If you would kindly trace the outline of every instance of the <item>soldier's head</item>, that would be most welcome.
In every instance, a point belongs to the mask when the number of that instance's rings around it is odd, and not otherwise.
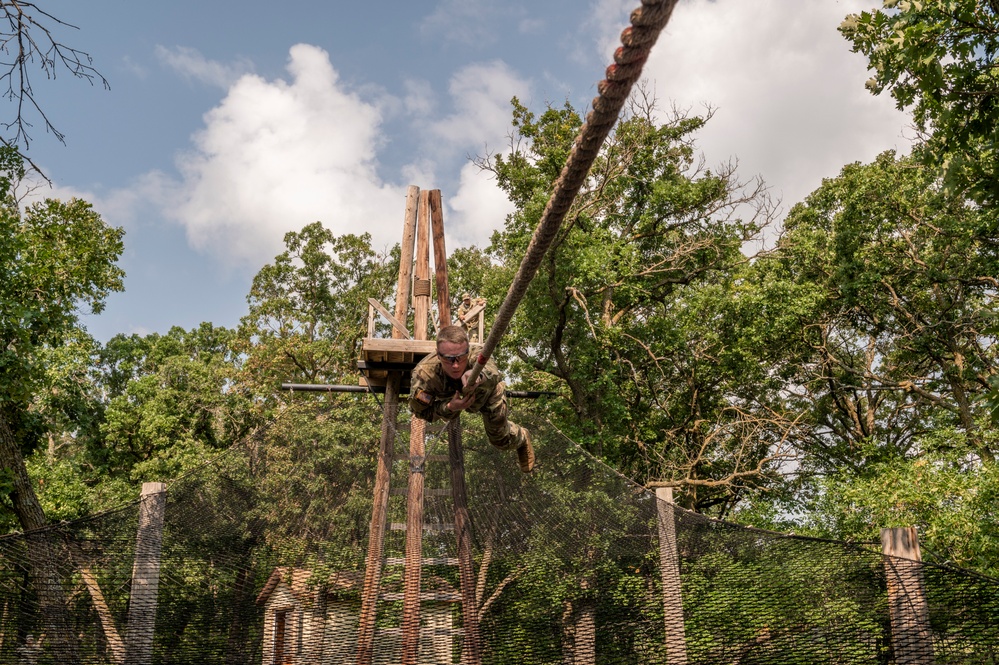
[[[471,298],[470,294],[464,292],[461,296],[462,301],[466,304],[468,304],[471,302]]]
[[[466,370],[468,365],[469,351],[469,341],[466,331],[459,326],[450,325],[441,329],[438,334],[436,344],[437,353],[444,371],[451,379],[459,379]]]

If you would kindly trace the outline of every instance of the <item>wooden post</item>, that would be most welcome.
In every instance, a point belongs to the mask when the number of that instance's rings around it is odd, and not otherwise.
[[[430,190],[428,199],[430,206],[430,215],[431,219],[434,254],[434,260],[437,290],[437,298],[439,318],[441,328],[451,324],[451,320],[449,288],[442,207],[442,203],[440,190]]]
[[[660,563],[663,593],[665,633],[665,641],[668,665],[686,665],[687,660],[679,562],[672,488],[659,486],[656,491],[660,555]]]
[[[424,421],[414,417],[411,421],[410,452],[410,469],[408,481],[403,608],[401,661],[403,665],[417,665],[420,639],[420,600],[422,565],[422,549],[424,498],[424,474],[425,452]],[[427,340],[431,295],[429,267],[430,253],[430,191],[421,192],[416,238],[416,261],[414,275],[414,340]]]
[[[382,426],[373,500],[372,516],[369,529],[369,540],[358,627],[358,644],[356,661],[358,665],[372,665],[377,604],[382,572],[382,560],[390,484],[390,473],[396,435],[401,376],[399,372],[390,372],[386,381]],[[405,323],[408,313],[413,264],[413,254],[417,221],[417,208],[420,192],[417,186],[408,187],[395,308],[395,318]],[[393,325],[392,337],[399,340],[403,336]]]
[[[133,569],[131,584],[125,651],[125,663],[137,665],[147,665],[152,663],[152,650],[156,616],[161,551],[166,502],[166,487],[164,483],[150,482],[142,485]]]
[[[413,338],[417,340],[427,340],[428,318],[431,299],[431,285],[429,272],[430,214],[429,191],[420,191],[420,204],[417,219],[416,246],[416,264],[414,274],[413,301],[414,317]]]
[[[409,310],[410,284],[413,272],[414,249],[417,223],[417,212],[420,193],[420,189],[415,186],[409,186],[407,194],[403,238],[401,248],[400,268],[395,307],[395,318],[406,324]],[[393,330],[393,338],[397,337]]]
[[[380,445],[376,474],[372,515],[369,530],[369,540],[358,627],[357,665],[372,665],[377,602],[382,570],[382,557],[390,483],[390,468],[396,433],[396,419],[398,412],[398,401],[401,378],[399,372],[390,372],[387,378]]]
[[[928,609],[917,533],[915,527],[881,529],[881,538],[887,582],[889,610],[894,654],[897,665],[931,665],[934,661]]]
[[[452,497],[455,514],[455,530],[459,567],[459,574],[463,622],[463,644],[461,661],[463,665],[481,665],[481,645],[478,627],[478,611],[475,592],[475,578],[471,544],[472,539],[470,518],[467,501],[460,418],[460,414],[448,424],[449,461],[451,470]]]

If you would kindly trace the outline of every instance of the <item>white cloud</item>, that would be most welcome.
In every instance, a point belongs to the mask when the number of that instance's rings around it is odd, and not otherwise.
[[[207,59],[196,49],[179,46],[168,48],[157,44],[155,51],[157,58],[167,66],[186,78],[224,89],[228,87],[242,76],[253,71],[253,64],[247,60],[242,59],[232,63],[221,63]]]
[[[454,112],[441,120],[431,123],[430,132],[436,150],[447,149],[464,154],[478,154],[486,149],[495,150],[507,145],[512,115],[511,99],[515,96],[523,97],[529,94],[530,83],[521,77],[502,61],[493,61],[485,63],[475,63],[462,68],[450,78],[449,91],[453,104]]]
[[[405,188],[382,183],[377,176],[375,155],[380,144],[381,111],[342,86],[325,50],[302,44],[291,47],[288,71],[292,79],[269,81],[257,76],[245,74],[230,87],[224,100],[204,116],[205,128],[194,137],[194,149],[178,158],[182,182],[165,214],[185,227],[191,245],[230,264],[260,265],[281,250],[283,234],[318,220],[338,234],[371,232],[376,249],[397,242],[399,218],[404,207]]]
[[[449,207],[452,213],[446,223],[449,233],[449,247],[457,247],[475,245],[481,248],[488,246],[492,231],[503,228],[506,216],[514,211],[514,207],[502,190],[497,185],[491,173],[484,172],[470,162],[461,169],[458,192],[449,202]]]
[[[428,132],[433,141],[432,149],[439,161],[449,157],[462,160],[456,193],[444,202],[450,212],[446,224],[449,234],[461,246],[472,244],[485,247],[494,229],[502,228],[506,215],[514,209],[489,173],[480,172],[478,167],[468,161],[468,157],[508,151],[512,112],[510,101],[514,96],[530,96],[531,82],[521,78],[502,61],[471,64],[456,72],[450,79],[449,91],[454,111],[446,117],[432,123]]]
[[[909,149],[903,134],[908,121],[888,97],[875,98],[863,87],[868,75],[865,58],[849,51],[849,44],[836,29],[846,14],[869,8],[870,0],[844,0],[834,3],[823,0],[690,0],[678,4],[642,75],[651,80],[661,101],[671,100],[697,114],[706,103],[718,110],[700,135],[699,144],[711,165],[737,157],[743,180],[761,174],[787,208],[815,189],[824,177],[835,176],[846,163],[869,160],[887,148]],[[607,0],[596,5],[599,16],[627,15],[621,0]],[[620,28],[606,33],[604,50],[609,54],[618,43]]]

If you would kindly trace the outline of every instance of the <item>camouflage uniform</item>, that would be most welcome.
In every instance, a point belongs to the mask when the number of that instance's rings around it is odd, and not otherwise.
[[[508,420],[508,410],[505,388],[500,372],[493,361],[489,359],[480,374],[480,382],[474,390],[475,397],[466,411],[479,412],[482,416],[487,436],[491,444],[502,450],[515,450],[528,442],[526,430]],[[413,415],[429,422],[454,419],[461,412],[453,412],[446,407],[456,392],[462,390],[461,380],[452,379],[444,372],[437,354],[431,352],[412,371],[409,405]],[[474,358],[477,352],[473,349],[469,358]]]

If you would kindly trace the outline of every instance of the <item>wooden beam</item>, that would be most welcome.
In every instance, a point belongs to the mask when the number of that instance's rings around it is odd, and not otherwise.
[[[417,218],[416,251],[416,260],[414,274],[414,287],[413,298],[414,320],[413,337],[417,340],[427,340],[428,324],[428,318],[431,300],[429,257],[430,253],[429,243],[430,237],[429,192],[425,190],[420,192],[420,205]]]
[[[466,323],[475,318],[485,309],[485,303],[481,303],[474,306],[466,313],[461,317],[461,320]]]
[[[432,228],[435,270],[437,290],[437,299],[439,319],[441,328],[451,324],[450,302],[447,263],[441,194],[439,189],[430,190],[428,198],[430,206],[430,213]]]
[[[412,278],[414,251],[417,221],[417,209],[419,201],[420,189],[415,186],[409,186],[407,193],[403,237],[401,248],[400,268],[397,287],[395,309],[395,318],[404,323],[403,330],[407,329],[405,324],[409,312],[410,286]],[[393,337],[399,337],[393,329]]]
[[[406,564],[404,574],[401,658],[402,665],[417,665],[420,639],[420,633],[423,520],[424,498],[423,494],[425,445],[423,421],[414,416],[411,420],[410,453],[411,466],[408,479],[406,537],[405,548]],[[430,192],[422,191],[420,195],[420,206],[417,221],[416,248],[416,260],[414,274],[414,336],[416,340],[426,340],[431,299],[430,270]]]
[[[403,665],[418,665],[420,634],[422,557],[422,545],[424,510],[425,421],[415,417],[411,418],[410,447],[410,466],[408,479],[405,554],[402,624],[402,636],[401,661]]]
[[[478,625],[478,610],[475,594],[475,577],[472,550],[471,517],[468,509],[460,419],[460,414],[448,424],[449,459],[451,470],[452,497],[455,513],[454,522],[458,553],[460,588],[462,603],[462,623],[464,630],[461,662],[465,665],[481,665],[481,644]]]
[[[436,342],[424,339],[405,340],[399,339],[373,338],[364,338],[362,341],[362,351],[385,351],[390,352],[395,351],[427,354],[436,352]]]
[[[372,514],[369,530],[369,541],[365,569],[365,575],[361,597],[361,606],[358,627],[358,645],[356,661],[358,665],[371,665],[373,661],[374,642],[378,596],[381,579],[385,530],[390,484],[391,462],[396,434],[399,388],[401,378],[399,373],[393,372],[388,376],[384,402],[380,446],[376,473]]]
[[[412,339],[404,324],[391,314],[388,311],[383,305],[373,298],[369,298],[368,301],[370,306],[377,310],[381,315],[393,325],[393,338],[402,337],[405,339]]]

